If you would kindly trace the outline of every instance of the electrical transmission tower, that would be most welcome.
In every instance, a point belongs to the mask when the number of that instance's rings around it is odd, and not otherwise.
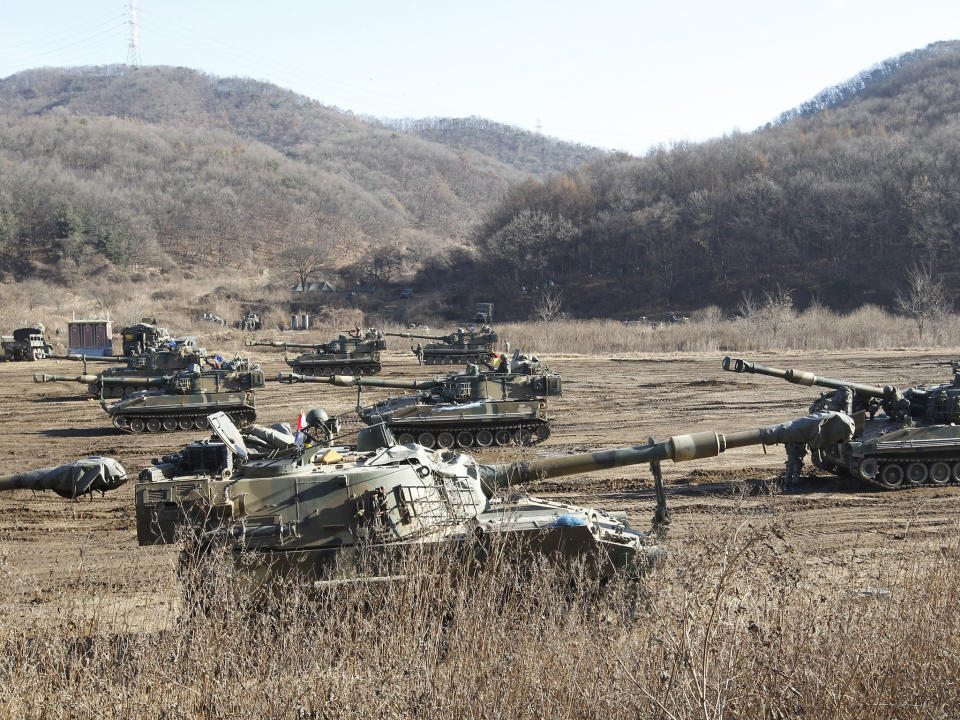
[[[138,68],[141,64],[141,59],[138,44],[137,17],[136,12],[136,0],[130,0],[129,5],[128,16],[129,34],[126,64]]]

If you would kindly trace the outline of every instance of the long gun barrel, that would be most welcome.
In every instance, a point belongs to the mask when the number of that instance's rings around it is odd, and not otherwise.
[[[757,429],[723,434],[710,431],[674,436],[660,443],[546,459],[481,466],[481,481],[489,495],[497,488],[520,483],[596,470],[669,460],[680,462],[716,456],[728,449],[757,445],[804,443],[813,448],[820,448],[847,441],[853,436],[855,426],[852,418],[840,412],[826,411],[800,418],[789,423],[767,426]]]
[[[161,387],[167,384],[170,378],[165,376],[136,377],[130,376],[110,376],[86,374],[75,376],[67,376],[42,373],[35,373],[33,377],[35,383],[54,382],[72,382],[90,385],[123,385],[149,387]]]
[[[130,358],[126,356],[106,355],[91,356],[80,354],[66,354],[64,355],[49,355],[48,357],[52,359],[86,362],[106,362],[115,363],[128,361]]]
[[[245,341],[245,346],[264,346],[284,348],[307,349],[315,349],[321,347],[324,343],[315,343],[311,344],[307,343],[297,343],[278,341],[262,341],[249,340]]]
[[[284,383],[307,382],[330,384],[345,387],[357,386],[368,387],[380,387],[425,390],[429,390],[442,384],[442,380],[417,380],[403,381],[351,376],[346,375],[340,376],[313,376],[287,372],[280,372],[277,378],[278,382]]]
[[[127,478],[125,470],[116,460],[106,457],[91,457],[61,466],[43,468],[24,472],[0,476],[0,491],[17,489],[50,490],[65,498],[75,498],[96,491],[104,492],[117,488],[126,482]]]
[[[854,393],[871,397],[884,398],[884,391],[881,387],[822,377],[806,371],[791,369],[785,370],[769,367],[746,361],[740,358],[733,358],[728,356],[723,358],[722,365],[723,369],[731,372],[760,374],[779,378],[796,384],[807,386],[817,386],[835,389],[850,388]]]
[[[456,333],[440,336],[409,333],[394,333],[386,332],[383,334],[387,336],[423,339],[442,341],[450,343],[454,342],[456,337]]]

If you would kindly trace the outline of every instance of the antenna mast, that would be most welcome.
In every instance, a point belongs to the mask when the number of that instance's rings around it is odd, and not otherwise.
[[[129,36],[126,64],[138,68],[141,64],[141,59],[138,44],[137,17],[136,12],[136,0],[130,0],[128,14]]]

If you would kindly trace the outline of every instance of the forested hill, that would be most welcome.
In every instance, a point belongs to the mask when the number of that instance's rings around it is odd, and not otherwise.
[[[906,269],[918,262],[931,264],[953,298],[960,292],[960,277],[956,261],[960,231],[960,42],[941,43],[884,64],[853,92],[849,86],[819,95],[834,99],[815,113],[808,105],[751,134],[737,134],[701,144],[680,144],[639,158],[614,155],[544,181],[528,181],[513,187],[501,205],[475,230],[471,251],[437,259],[422,277],[473,277],[516,309],[527,307],[540,289],[563,290],[566,309],[580,315],[626,315],[668,309],[691,309],[716,303],[732,309],[744,295],[790,288],[800,304],[814,298],[840,309],[871,302],[889,305],[903,284]]]
[[[113,67],[28,70],[0,81],[0,270],[30,273],[41,267],[67,269],[85,254],[104,255],[116,265],[147,264],[275,266],[277,252],[292,243],[320,243],[341,261],[386,246],[420,255],[464,235],[507,190],[535,170],[527,159],[504,152],[494,159],[459,141],[452,146],[363,120],[269,84],[246,79],[217,78],[181,67]],[[551,168],[564,167],[563,148],[552,147]],[[568,166],[578,165],[584,148],[569,146]]]
[[[463,118],[432,118],[396,120],[386,123],[391,127],[447,146],[469,148],[535,175],[542,175],[574,168],[605,156],[607,152],[593,147],[570,143],[477,117]]]

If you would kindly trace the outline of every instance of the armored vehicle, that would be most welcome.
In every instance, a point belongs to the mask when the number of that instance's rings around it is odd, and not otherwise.
[[[632,447],[505,464],[483,465],[468,455],[445,449],[431,450],[415,444],[397,445],[383,424],[361,430],[355,447],[333,446],[325,429],[322,440],[311,435],[324,412],[313,410],[304,431],[306,443],[255,458],[229,420],[217,414],[209,419],[220,440],[197,443],[141,471],[135,490],[138,543],[144,545],[176,542],[180,526],[191,530],[201,547],[222,549],[258,578],[293,571],[310,580],[326,580],[337,568],[349,570],[354,560],[372,553],[384,556],[384,574],[390,576],[390,560],[411,548],[448,545],[461,548],[488,546],[494,539],[518,540],[524,552],[549,554],[559,558],[586,557],[595,560],[589,565],[603,577],[619,570],[636,573],[661,554],[658,534],[633,530],[622,515],[529,497],[504,497],[499,491],[543,479],[646,463],[650,463],[657,495],[656,530],[668,520],[659,464],[663,460],[683,461],[712,457],[730,448],[781,442],[835,442],[850,435],[849,417],[827,412],[789,424],[726,434],[702,432]]]
[[[38,327],[27,327],[14,330],[12,335],[0,337],[0,345],[3,351],[3,359],[7,361],[22,361],[39,360],[52,355],[52,346],[45,340],[43,328]]]
[[[223,368],[200,370],[199,366],[167,376],[111,377],[84,375],[72,377],[38,373],[34,375],[34,382],[66,381],[90,384],[99,382],[105,389],[111,385],[133,385],[142,389],[109,405],[101,396],[101,405],[111,418],[115,428],[127,432],[153,432],[198,429],[207,427],[207,416],[218,411],[224,411],[240,425],[246,425],[256,418],[254,389],[264,387],[264,376],[256,365],[251,370],[245,362],[236,364],[245,369],[237,369],[232,363],[225,363]]]
[[[91,457],[61,466],[44,468],[0,476],[0,491],[19,489],[42,490],[51,490],[62,497],[71,499],[98,491],[102,493],[117,488],[126,482],[127,477],[124,469],[116,460],[106,457]]]
[[[264,346],[313,350],[292,359],[284,355],[284,359],[295,372],[305,375],[329,376],[337,374],[370,375],[381,372],[380,351],[386,349],[384,334],[373,327],[363,332],[358,328],[348,334],[340,334],[338,338],[326,343],[314,344],[291,343],[280,341],[247,341],[246,346]]]
[[[954,378],[951,383],[915,386],[901,391],[892,386],[874,386],[823,377],[801,370],[784,370],[764,366],[737,358],[725,357],[722,364],[725,370],[773,376],[800,385],[830,388],[833,392],[823,395],[811,406],[811,411],[831,407],[851,414],[856,424],[856,432],[850,441],[813,451],[810,456],[815,466],[830,472],[844,472],[885,489],[960,483],[960,390],[960,363],[953,361]]]
[[[135,380],[130,383],[117,383],[105,384],[101,382],[101,378],[141,378],[146,375],[169,375],[189,369],[192,365],[201,365],[206,358],[204,349],[193,345],[183,344],[167,349],[159,350],[149,349],[136,355],[126,356],[98,356],[90,357],[73,354],[52,357],[59,359],[82,361],[84,366],[83,374],[87,375],[87,362],[120,362],[125,364],[121,366],[107,368],[93,377],[97,379],[88,386],[88,390],[91,395],[98,395],[102,393],[104,397],[123,397],[143,389]]]
[[[358,411],[362,421],[370,425],[385,422],[401,444],[416,443],[428,448],[439,447],[444,448],[519,444],[526,445],[544,440],[551,434],[547,412],[547,398],[562,395],[561,377],[551,372],[529,375],[517,375],[493,372],[482,372],[472,364],[468,372],[427,381],[370,379],[348,376],[321,378],[282,372],[277,379],[282,382],[318,382],[358,388]],[[359,392],[365,387],[397,388],[422,391],[415,394],[391,398],[365,408],[359,408]]]
[[[123,328],[121,332],[122,354],[128,356],[138,355],[149,349],[166,349],[173,340],[166,328],[158,327],[154,318],[142,318],[140,322]]]
[[[499,340],[498,334],[488,325],[483,325],[479,331],[460,328],[448,335],[429,335],[409,333],[385,333],[386,335],[414,339],[424,339],[437,341],[424,346],[418,345],[411,349],[416,354],[423,364],[461,364],[487,362],[495,356],[495,347]]]

